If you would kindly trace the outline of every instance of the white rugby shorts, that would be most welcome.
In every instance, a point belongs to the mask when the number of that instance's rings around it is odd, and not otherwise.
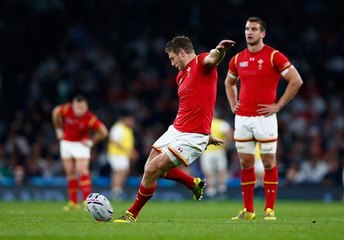
[[[91,155],[91,148],[85,145],[80,142],[76,142],[72,141],[61,140],[60,143],[60,154],[62,159],[67,158],[72,158],[76,159],[81,158],[87,158],[89,159]]]
[[[161,152],[166,152],[172,162],[177,166],[184,164],[186,167],[199,157],[205,149],[208,144],[209,140],[209,135],[202,134],[196,133],[187,133],[181,132],[175,129],[172,124],[165,133],[153,144],[153,148]]]
[[[110,154],[112,155],[108,155],[108,161],[112,169],[112,170],[116,171],[117,170],[128,170],[130,167],[130,160],[128,156],[120,155]]]
[[[278,126],[276,114],[273,114],[267,117],[263,116],[257,116],[251,117],[235,115],[235,121],[234,140],[239,141],[252,141],[263,142],[276,141],[278,138]]]

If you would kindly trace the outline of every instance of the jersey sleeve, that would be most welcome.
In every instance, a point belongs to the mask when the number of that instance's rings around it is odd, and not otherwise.
[[[90,129],[95,130],[101,129],[100,128],[102,124],[102,122],[93,114],[92,114],[89,121],[88,125]]]
[[[63,117],[66,116],[70,107],[70,104],[69,103],[65,103],[65,104],[58,105],[60,106],[58,108],[60,112]]]
[[[289,60],[283,53],[276,51],[272,57],[273,57],[272,62],[273,62],[273,66],[280,72],[281,72],[290,66],[292,64],[289,61]]]
[[[205,57],[206,58],[209,54],[209,52],[204,52],[196,56],[196,60],[197,68],[201,69],[204,73],[208,73],[215,67],[210,67],[204,64]]]
[[[237,55],[233,56],[229,62],[228,67],[228,69],[229,73],[237,77],[238,76],[237,65],[236,61],[237,59]]]
[[[207,69],[206,68],[204,64],[204,61],[205,57],[209,55],[209,52],[204,52],[196,56],[196,59],[197,65],[200,64],[201,64],[202,68],[203,68]]]

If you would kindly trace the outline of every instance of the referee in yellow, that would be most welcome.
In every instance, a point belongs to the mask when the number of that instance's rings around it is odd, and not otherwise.
[[[216,137],[225,141],[225,144],[219,146],[209,145],[200,157],[200,163],[201,169],[207,181],[207,186],[205,190],[205,196],[211,199],[217,197],[224,197],[227,190],[227,183],[228,160],[226,151],[226,147],[233,137],[233,132],[232,128],[228,122],[215,116],[212,122],[211,131],[212,135]]]
[[[111,184],[111,191],[113,200],[117,201],[121,201],[125,196],[123,189],[130,171],[130,161],[136,161],[138,157],[138,154],[134,147],[135,143],[134,131],[133,130],[135,123],[135,119],[133,115],[127,112],[123,112],[123,113],[117,122],[116,121],[110,130],[108,145],[107,150],[107,158],[111,167],[112,171]]]

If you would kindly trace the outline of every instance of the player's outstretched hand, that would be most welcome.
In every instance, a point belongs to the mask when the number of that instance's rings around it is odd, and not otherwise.
[[[84,139],[80,141],[82,142],[81,143],[86,146],[92,148],[94,145],[92,141],[93,140],[88,139]]]
[[[211,135],[210,134],[208,145],[212,145],[219,146],[223,144],[225,142],[221,139],[219,139]]]
[[[226,51],[235,45],[235,41],[229,40],[223,40],[217,45],[216,49],[218,49],[219,51],[223,50],[221,51]]]

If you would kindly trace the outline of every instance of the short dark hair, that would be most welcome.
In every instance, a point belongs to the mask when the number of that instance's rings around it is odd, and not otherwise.
[[[247,22],[255,22],[259,24],[260,26],[261,31],[266,31],[266,24],[261,18],[257,17],[249,17],[247,20]]]
[[[179,50],[182,49],[187,53],[191,53],[194,52],[194,47],[191,41],[188,37],[184,36],[176,36],[166,44],[165,51],[167,53],[171,52],[171,51],[177,54],[181,51]]]

